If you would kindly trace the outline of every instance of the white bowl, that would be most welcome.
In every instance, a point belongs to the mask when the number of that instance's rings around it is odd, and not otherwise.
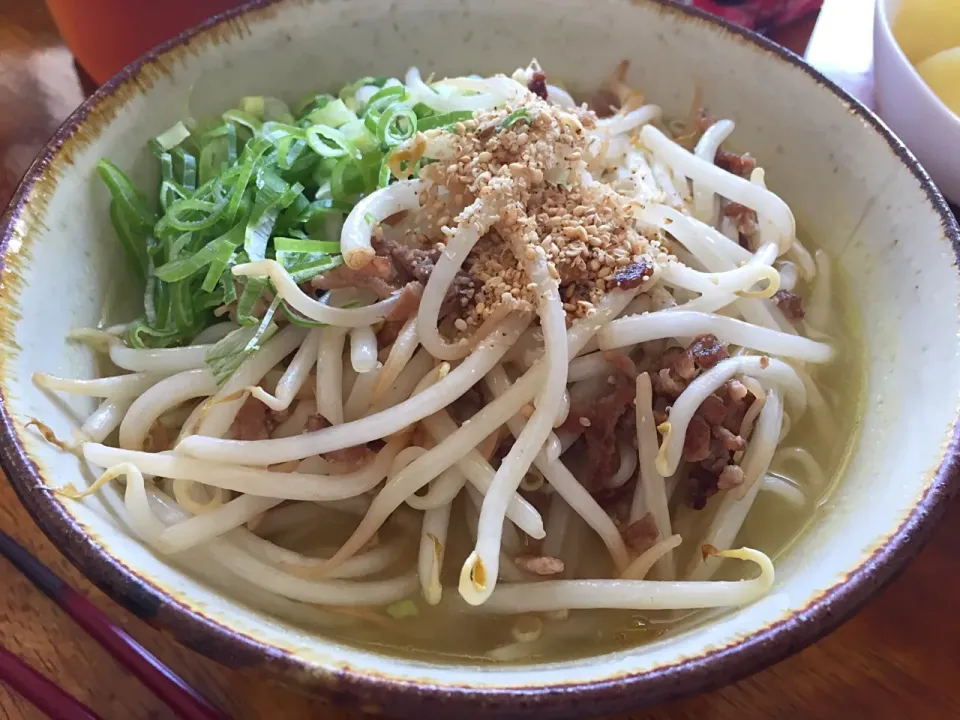
[[[955,203],[960,203],[960,117],[954,113],[936,96],[909,61],[894,37],[891,25],[902,0],[878,0],[874,25],[874,63],[876,103],[877,112],[918,158],[945,195]]]
[[[810,643],[847,618],[916,552],[957,486],[960,397],[960,282],[956,262],[960,233],[943,200],[911,154],[871,114],[793,55],[766,41],[686,9],[650,0],[463,0],[457,3],[423,0],[292,0],[256,3],[184,35],[133,64],[99,90],[66,122],[29,171],[0,227],[0,348],[0,460],[27,508],[61,549],[107,592],[186,643],[228,663],[266,666],[301,687],[330,691],[361,706],[401,715],[443,718],[484,713],[552,717],[601,714],[671,699],[737,679]],[[240,605],[201,579],[186,574],[131,539],[98,498],[72,503],[42,490],[47,484],[87,483],[74,458],[51,447],[24,423],[40,417],[64,437],[93,406],[75,398],[61,403],[30,383],[34,370],[88,378],[96,371],[92,354],[64,339],[68,329],[95,324],[125,263],[109,225],[106,192],[93,171],[98,158],[108,156],[145,188],[158,177],[145,141],[188,114],[228,108],[239,96],[264,92],[292,99],[308,89],[333,88],[364,74],[397,73],[416,63],[425,71],[453,74],[510,70],[531,58],[582,88],[595,87],[624,56],[632,60],[632,82],[676,116],[687,112],[697,83],[711,112],[737,120],[737,143],[760,159],[772,187],[791,204],[803,229],[831,253],[847,275],[863,327],[867,392],[849,468],[826,510],[778,563],[776,587],[761,601],[642,647],[571,662],[499,667],[433,663],[392,656],[323,639]]]

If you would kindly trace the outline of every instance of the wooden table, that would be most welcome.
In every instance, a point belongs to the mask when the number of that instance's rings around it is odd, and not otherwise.
[[[960,717],[960,624],[955,618],[960,595],[960,509],[959,505],[948,515],[932,542],[903,575],[856,617],[826,639],[778,665],[722,690],[629,717],[648,719],[732,720],[929,717],[942,718]],[[0,639],[4,645],[109,720],[171,719],[173,714],[5,562],[0,560]],[[61,44],[41,2],[0,0],[0,204],[4,203],[29,160],[63,118],[82,98],[70,56]],[[23,510],[9,485],[0,479],[0,526],[73,586],[80,589],[120,625],[236,719],[260,718],[354,720],[360,718],[278,685],[260,673],[229,670],[178,645],[111,602],[62,557]],[[32,707],[0,685],[0,719],[31,720],[42,718]],[[778,39],[798,50],[805,47],[813,22],[805,22],[782,34]]]

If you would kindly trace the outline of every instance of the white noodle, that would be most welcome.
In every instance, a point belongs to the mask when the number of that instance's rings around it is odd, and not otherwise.
[[[209,369],[204,368],[184,371],[159,382],[139,396],[130,406],[120,425],[119,438],[120,447],[132,450],[140,450],[152,426],[164,413],[193,398],[206,397],[215,394],[218,388],[215,378]]]
[[[694,336],[709,333],[714,335],[722,342],[736,345],[756,351],[807,362],[822,363],[830,361],[835,353],[829,345],[795,335],[791,335],[723,316],[677,309],[672,311],[616,319],[597,332],[601,350],[610,350],[658,339]]]
[[[279,412],[287,409],[304,385],[317,360],[317,345],[320,335],[320,329],[312,329],[301,344],[289,365],[279,379],[274,390],[274,395],[270,395],[259,386],[250,387],[251,395],[265,404],[272,410]]]
[[[195,436],[184,438],[176,448],[179,453],[210,460],[243,464],[276,464],[357,445],[388,436],[447,406],[458,398],[497,363],[526,324],[525,318],[517,317],[505,322],[503,328],[485,341],[462,363],[427,392],[422,393],[385,411],[351,422],[289,438],[249,441],[226,440]]]
[[[118,399],[105,399],[93,414],[92,413],[74,435],[75,439],[79,442],[84,442],[88,441],[101,442],[107,438],[111,433],[119,427],[124,416],[128,411],[134,401],[130,397]]]
[[[454,234],[448,238],[446,249],[441,255],[426,284],[417,315],[417,327],[421,343],[436,358],[443,360],[459,360],[470,354],[470,345],[465,339],[453,344],[446,342],[439,332],[438,323],[439,314],[448,290],[466,258],[480,238],[499,217],[499,213],[507,197],[502,194],[492,193],[479,198],[458,216]]]
[[[566,338],[566,321],[556,282],[549,274],[545,253],[538,247],[533,258],[527,258],[526,269],[531,280],[536,285],[539,298],[538,310],[545,343],[543,382],[537,396],[537,407],[498,469],[491,487],[484,499],[481,509],[476,547],[463,565],[459,586],[461,594],[470,604],[479,604],[489,597],[495,586],[499,556],[499,541],[509,500],[550,434],[561,404],[561,395],[556,389],[565,387],[569,360]]]
[[[611,117],[597,120],[597,128],[605,132],[608,136],[629,133],[637,128],[660,119],[662,115],[662,109],[655,105],[646,105],[626,113],[619,113]]]
[[[245,400],[246,388],[255,385],[284,358],[301,345],[307,333],[305,329],[291,325],[284,328],[268,341],[259,351],[248,357],[223,385],[200,414],[201,418],[195,431],[197,435],[219,438],[228,431]],[[262,464],[257,460],[253,460],[250,464]]]
[[[370,393],[370,399],[374,404],[394,382],[413,357],[419,345],[419,338],[415,317],[411,317],[405,324],[391,347],[389,354]]]
[[[672,141],[652,125],[646,125],[641,132],[641,140],[657,155],[688,178],[709,188],[720,195],[754,210],[762,218],[769,218],[775,225],[778,232],[778,241],[781,252],[788,249],[797,231],[793,215],[784,201],[768,190],[718,167],[711,162],[705,162]]]
[[[660,541],[637,557],[619,577],[623,580],[643,580],[654,566],[663,559],[672,555],[672,551],[680,546],[682,539],[680,535],[673,535]]]
[[[403,180],[369,194],[355,205],[345,220],[340,234],[341,252],[347,266],[354,269],[361,269],[369,263],[375,254],[371,244],[373,224],[381,222],[390,216],[405,210],[416,210],[419,206],[419,193],[423,188],[419,180]],[[332,323],[332,321],[314,317],[319,321]],[[360,324],[370,324],[373,320]],[[342,326],[346,323],[335,323]]]
[[[744,480],[741,486],[746,491],[740,498],[734,490],[726,491],[700,543],[696,547],[709,544],[722,550],[732,545],[762,485],[761,479],[766,473],[775,450],[783,418],[783,405],[778,392],[770,391],[759,418],[757,426],[742,462]],[[707,580],[714,574],[720,562],[719,558],[713,557],[705,559],[695,552],[687,569],[688,580]]]
[[[594,609],[599,608],[645,610],[707,608],[746,605],[765,595],[773,585],[774,569],[768,557],[762,553],[744,548],[737,551],[727,551],[729,556],[756,563],[762,572],[756,579],[741,581],[700,581],[590,580],[549,580],[533,583],[514,583],[501,585],[479,609],[484,612],[502,613],[544,612],[565,609]]]
[[[148,475],[194,481],[237,492],[261,496],[295,500],[325,501],[350,497],[364,493],[374,487],[386,476],[389,466],[399,449],[396,443],[389,444],[379,452],[376,459],[360,470],[348,474],[327,476],[301,473],[277,473],[266,470],[242,466],[229,466],[177,456],[170,453],[147,453],[113,448],[95,443],[85,443],[82,448],[85,459],[93,464],[108,467],[122,463],[133,463]]]
[[[648,512],[652,515],[659,537],[663,539],[669,538],[672,532],[665,481],[657,466],[657,432],[652,410],[653,394],[649,373],[641,373],[636,380],[636,416],[639,474],[637,486],[634,493],[629,520],[630,524],[636,522]],[[668,552],[659,563],[657,568],[660,579],[671,580],[675,577],[674,555]]]
[[[807,498],[801,490],[783,478],[767,474],[760,483],[761,484],[760,491],[774,494],[796,508],[802,508],[806,506],[807,502]]]
[[[557,493],[601,538],[607,547],[617,567],[625,567],[628,562],[628,554],[619,530],[604,510],[559,459],[551,461],[542,450],[534,459],[537,468]],[[485,379],[493,395],[498,398],[504,398],[517,384],[511,385],[502,367],[492,369]],[[526,426],[515,416],[508,421],[508,426],[515,435],[518,443]]]
[[[725,359],[690,383],[672,407],[667,425],[664,440],[657,455],[657,468],[664,477],[674,474],[679,463],[688,424],[694,413],[704,399],[722,386],[726,381],[739,374],[748,374],[766,385],[774,385],[781,388],[795,408],[796,418],[806,410],[807,394],[802,381],[793,368],[779,360],[753,356],[741,356]]]
[[[299,287],[283,266],[274,260],[263,260],[235,266],[232,271],[235,277],[268,277],[275,287],[279,296],[291,307],[311,320],[343,328],[352,328],[370,325],[388,316],[402,296],[399,292],[374,304],[355,308],[345,308],[335,307],[312,298]]]
[[[486,459],[473,447],[457,461],[457,468],[478,491],[484,495],[488,492],[496,473]],[[515,493],[508,506],[507,517],[525,532],[533,537],[542,537],[543,529],[542,519],[536,509],[520,495]],[[437,443],[457,433],[459,428],[446,411],[442,410],[424,419],[422,423]],[[407,501],[415,508],[415,495]]]
[[[343,394],[343,353],[346,337],[345,329],[334,326],[321,329],[317,347],[317,358],[316,393],[317,412],[332,425],[342,425],[344,421]]]
[[[357,373],[362,374],[368,373],[376,367],[378,350],[376,336],[371,326],[362,326],[350,329],[350,354],[352,366]]]
[[[179,348],[137,349],[126,347],[118,342],[114,342],[110,344],[109,353],[111,362],[118,367],[130,371],[169,374],[205,367],[205,357],[213,345],[203,345],[187,346]]]
[[[698,142],[694,151],[695,156],[706,162],[713,163],[721,144],[726,141],[735,129],[734,123],[729,120],[720,120],[706,129]],[[716,225],[717,202],[713,191],[699,183],[694,183],[694,202],[693,206],[694,214],[701,221],[710,225]]]
[[[93,397],[118,399],[127,398],[135,398],[164,378],[162,374],[137,373],[87,380],[77,380],[59,377],[39,372],[35,372],[32,377],[35,384],[42,388]]]

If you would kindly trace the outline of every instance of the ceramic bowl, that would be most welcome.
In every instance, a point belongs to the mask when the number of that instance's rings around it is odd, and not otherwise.
[[[66,122],[29,170],[0,228],[3,269],[0,278],[0,456],[9,479],[43,530],[92,580],[141,617],[223,663],[267,668],[304,689],[323,691],[370,710],[421,718],[484,714],[549,718],[595,715],[663,701],[730,682],[794,652],[840,624],[916,553],[957,486],[960,391],[960,277],[956,268],[960,234],[941,197],[912,155],[875,117],[793,55],[766,41],[681,7],[650,0],[462,0],[456,3],[422,0],[289,0],[255,3],[184,34],[133,64],[99,90]],[[186,115],[222,110],[243,95],[264,93],[292,99],[308,89],[334,88],[361,75],[396,74],[417,63],[427,74],[511,71],[533,57],[576,87],[593,88],[625,57],[632,61],[631,81],[676,116],[686,114],[698,83],[711,112],[737,121],[737,142],[759,158],[773,188],[791,204],[803,229],[834,256],[849,278],[866,345],[866,395],[849,468],[826,510],[778,563],[776,586],[764,599],[643,647],[572,662],[496,667],[414,661],[336,643],[252,611],[151,553],[127,535],[99,499],[72,503],[43,490],[51,484],[86,483],[74,458],[58,451],[24,426],[29,417],[42,418],[64,436],[94,407],[77,399],[57,400],[35,388],[29,378],[36,369],[82,378],[95,374],[94,357],[63,338],[71,328],[91,325],[123,303],[113,288],[125,264],[108,222],[107,195],[93,169],[103,155],[129,171],[143,188],[158,179],[144,142]]]
[[[891,25],[902,0],[878,0],[875,17],[874,34],[875,91],[877,112],[919,159],[946,196],[954,203],[960,204],[960,117],[954,113],[936,96],[909,61],[894,37]]]

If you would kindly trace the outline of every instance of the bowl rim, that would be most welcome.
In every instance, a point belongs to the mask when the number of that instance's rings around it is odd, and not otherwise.
[[[943,120],[951,125],[956,131],[960,131],[960,115],[954,112],[947,105],[930,87],[918,71],[916,67],[908,58],[893,32],[893,28],[891,14],[888,10],[888,5],[892,2],[902,2],[902,0],[877,0],[875,12],[876,21],[875,25],[874,44],[882,42],[889,45],[899,64],[906,67],[911,79],[920,89],[926,99],[932,107],[936,107]]]
[[[955,424],[929,488],[903,521],[867,559],[806,606],[731,645],[643,673],[607,678],[590,682],[532,687],[472,687],[421,682],[362,672],[349,667],[321,667],[248,636],[194,610],[136,574],[89,536],[64,506],[39,489],[47,486],[20,439],[4,393],[0,386],[0,465],[24,506],[44,533],[90,581],[141,619],[173,635],[182,644],[230,667],[261,667],[299,687],[317,690],[363,708],[389,708],[389,714],[448,719],[453,712],[513,715],[534,710],[542,717],[571,717],[612,713],[656,704],[716,688],[742,678],[787,657],[824,636],[854,614],[919,552],[960,487],[960,421]],[[88,97],[62,124],[30,165],[0,220],[0,260],[4,274],[9,264],[8,251],[29,206],[28,199],[62,148],[99,106],[134,81],[143,68],[162,64],[164,55],[226,22],[244,16],[257,23],[259,12],[281,10],[303,0],[253,0],[217,15],[155,47],[125,67]],[[877,116],[794,53],[753,32],[694,8],[666,0],[609,0],[626,6],[641,5],[668,12],[683,22],[698,21],[728,35],[731,41],[752,44],[773,61],[795,66],[830,92],[884,141],[920,185],[960,263],[960,229],[947,204],[915,157]]]

